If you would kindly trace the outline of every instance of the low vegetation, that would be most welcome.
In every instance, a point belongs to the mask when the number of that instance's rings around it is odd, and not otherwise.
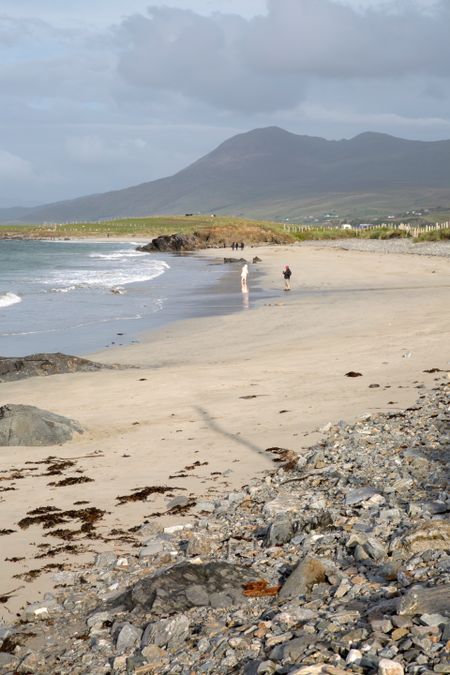
[[[211,247],[230,246],[233,241],[242,241],[246,244],[267,243],[277,244],[308,240],[322,240],[355,238],[386,239],[412,237],[409,232],[393,227],[379,227],[363,229],[342,229],[338,226],[308,226],[224,216],[216,217],[208,215],[160,216],[140,218],[127,218],[96,222],[55,224],[0,226],[0,238],[49,238],[68,239],[80,237],[85,238],[125,237],[135,240],[147,241],[158,235],[175,233],[184,234],[195,233],[205,241],[205,246]],[[450,239],[450,228],[432,231],[424,231],[413,241],[438,241]]]

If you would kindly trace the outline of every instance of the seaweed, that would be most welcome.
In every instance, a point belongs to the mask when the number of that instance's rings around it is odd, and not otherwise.
[[[90,482],[94,482],[94,480],[87,477],[82,476],[78,477],[68,477],[57,482],[51,482],[47,485],[58,487],[69,486],[77,484]]]
[[[132,494],[119,496],[115,497],[119,501],[119,505],[129,502],[140,501],[146,501],[147,497],[153,494],[163,494],[172,490],[185,490],[186,488],[171,486],[172,487],[162,486],[151,486],[143,488],[136,488]]]

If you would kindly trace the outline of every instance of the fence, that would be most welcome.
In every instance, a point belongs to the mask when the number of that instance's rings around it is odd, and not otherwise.
[[[340,230],[345,231],[350,229],[357,234],[359,233],[387,228],[392,229],[398,229],[406,232],[411,236],[415,238],[424,233],[439,230],[450,228],[450,221],[420,226],[407,223],[384,223],[375,225],[353,226],[344,228],[340,225],[318,226],[320,225],[283,224],[284,231],[290,233],[295,233],[306,232],[317,229]]]

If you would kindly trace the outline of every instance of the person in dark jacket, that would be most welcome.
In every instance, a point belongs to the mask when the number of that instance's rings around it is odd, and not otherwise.
[[[284,290],[286,291],[290,290],[290,280],[292,273],[290,269],[289,265],[285,265],[282,273],[285,281]]]

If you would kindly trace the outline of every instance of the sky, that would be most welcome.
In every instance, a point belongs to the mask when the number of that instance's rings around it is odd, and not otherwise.
[[[0,7],[0,208],[40,204],[126,187],[173,174],[205,154],[231,136],[259,127],[277,125],[292,132],[334,139],[349,138],[369,130],[411,139],[434,140],[450,138],[450,0],[165,0],[160,3],[143,0],[2,0]]]

